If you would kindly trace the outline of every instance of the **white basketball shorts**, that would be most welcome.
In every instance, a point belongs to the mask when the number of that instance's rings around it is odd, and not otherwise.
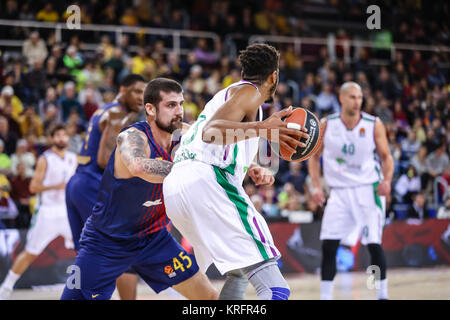
[[[224,170],[196,160],[187,160],[174,165],[171,172],[165,179],[163,183],[164,201],[167,215],[175,226],[193,247],[195,256],[200,268],[204,273],[213,262],[221,274],[258,263],[271,258],[279,258],[280,254],[275,246],[267,224],[261,214],[257,211],[235,176]]]
[[[361,243],[364,245],[371,243],[381,244],[382,234],[385,218],[385,197],[378,196],[376,193],[376,188],[378,184],[369,184],[356,187],[342,188],[332,188],[325,209],[321,227],[320,239],[339,240],[343,243],[351,246],[356,244],[359,237],[361,237]]]
[[[68,249],[73,249],[72,234],[68,220],[66,206],[41,206],[33,216],[30,228],[27,235],[26,251],[34,255],[38,255],[55,239],[59,236],[63,237],[65,241],[65,247]]]

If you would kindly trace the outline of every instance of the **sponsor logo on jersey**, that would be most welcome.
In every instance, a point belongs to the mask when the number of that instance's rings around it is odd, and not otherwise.
[[[162,204],[162,203],[161,199],[159,199],[155,201],[145,201],[147,202],[143,203],[143,206],[148,207],[156,205],[158,205]]]

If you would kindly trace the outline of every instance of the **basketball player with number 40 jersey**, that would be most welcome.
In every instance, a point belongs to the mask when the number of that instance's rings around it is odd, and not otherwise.
[[[346,82],[341,86],[339,96],[342,108],[340,113],[330,115],[322,120],[324,135],[322,147],[308,162],[308,169],[314,188],[312,192],[312,197],[319,205],[323,205],[325,199],[323,191],[319,181],[320,173],[320,156],[323,151],[323,172],[325,180],[331,189],[329,198],[326,205],[322,222],[320,238],[322,240],[321,299],[333,299],[333,280],[336,273],[336,254],[341,240],[350,245],[354,245],[360,235],[362,245],[367,245],[371,258],[371,264],[379,267],[380,273],[376,285],[379,289],[377,293],[379,299],[387,299],[386,260],[381,246],[382,234],[385,216],[385,198],[390,192],[394,165],[389,149],[385,128],[380,119],[361,111],[362,99],[362,90],[356,82]]]

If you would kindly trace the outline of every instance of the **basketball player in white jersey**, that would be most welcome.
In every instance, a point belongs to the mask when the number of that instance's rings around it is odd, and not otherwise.
[[[61,235],[65,238],[65,247],[72,250],[73,246],[71,231],[68,221],[65,199],[65,188],[66,184],[75,171],[77,164],[77,157],[75,153],[67,151],[69,138],[64,125],[56,125],[50,132],[52,143],[52,147],[41,155],[37,162],[35,172],[30,184],[30,192],[38,194],[37,209],[34,214],[30,228],[27,235],[27,242],[24,251],[20,253],[6,277],[0,288],[0,299],[8,299],[12,293],[14,285],[29,266],[43,251],[48,245],[52,241]]]
[[[271,184],[275,181],[269,169],[261,167],[253,163],[258,149],[259,138],[268,130],[267,139],[276,139],[271,135],[270,128],[279,131],[280,144],[293,151],[298,146],[305,146],[298,139],[309,136],[303,130],[289,129],[281,118],[292,114],[292,107],[274,114],[263,122],[260,105],[272,98],[278,84],[278,68],[279,54],[274,47],[264,44],[254,44],[242,51],[239,57],[242,67],[242,80],[218,92],[207,104],[197,120],[183,136],[179,148],[176,153],[172,170],[163,182],[163,190],[166,213],[176,227],[193,247],[197,261],[202,271],[206,270],[213,262],[220,273],[228,276],[219,298],[226,299],[242,299],[247,285],[246,277],[254,287],[260,299],[287,299],[290,293],[288,285],[281,274],[276,261],[281,255],[275,246],[267,224],[245,193],[241,183],[247,173],[256,184]],[[246,275],[243,282],[240,275]]]
[[[322,119],[324,134],[323,143],[320,150],[308,161],[308,171],[312,179],[313,187],[312,197],[319,205],[323,205],[325,198],[319,181],[320,175],[320,157],[322,153],[324,178],[331,189],[329,198],[326,205],[322,222],[320,237],[322,241],[321,299],[333,299],[333,280],[336,273],[336,255],[340,240],[350,245],[354,245],[360,236],[362,245],[367,245],[371,258],[371,264],[380,267],[380,278],[376,283],[378,299],[388,299],[386,272],[386,261],[381,245],[382,236],[385,214],[385,196],[390,193],[394,166],[393,159],[389,150],[385,127],[380,119],[361,111],[362,100],[363,96],[360,86],[354,82],[346,82],[341,86],[339,97],[342,111]],[[381,159],[381,169],[378,159]]]

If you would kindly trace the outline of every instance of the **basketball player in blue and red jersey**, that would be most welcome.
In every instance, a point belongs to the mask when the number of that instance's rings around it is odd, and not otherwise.
[[[166,227],[169,221],[166,215],[162,192],[162,182],[173,167],[170,154],[174,145],[171,134],[182,127],[183,107],[184,98],[182,88],[178,82],[163,78],[158,78],[151,81],[146,87],[144,93],[144,104],[147,117],[146,121],[138,122],[122,130],[117,139],[116,146],[103,174],[97,200],[91,216],[86,221],[80,241],[80,247],[75,263],[79,272],[79,286],[73,283],[67,283],[61,299],[110,299],[113,292],[116,279],[131,266],[156,293],[171,287],[189,299],[217,299],[218,295],[206,276],[199,269],[194,256],[186,252],[169,233]]]
[[[79,251],[79,241],[82,229],[95,204],[103,172],[115,146],[116,139],[121,129],[137,121],[138,112],[143,108],[143,95],[146,83],[142,76],[135,74],[130,74],[124,78],[119,87],[119,94],[113,102],[105,105],[97,110],[91,118],[88,127],[78,159],[78,169],[67,185],[66,192],[66,204],[75,250]],[[136,287],[139,279],[133,270],[129,270],[117,280],[117,286],[121,299],[132,300],[136,298]]]

